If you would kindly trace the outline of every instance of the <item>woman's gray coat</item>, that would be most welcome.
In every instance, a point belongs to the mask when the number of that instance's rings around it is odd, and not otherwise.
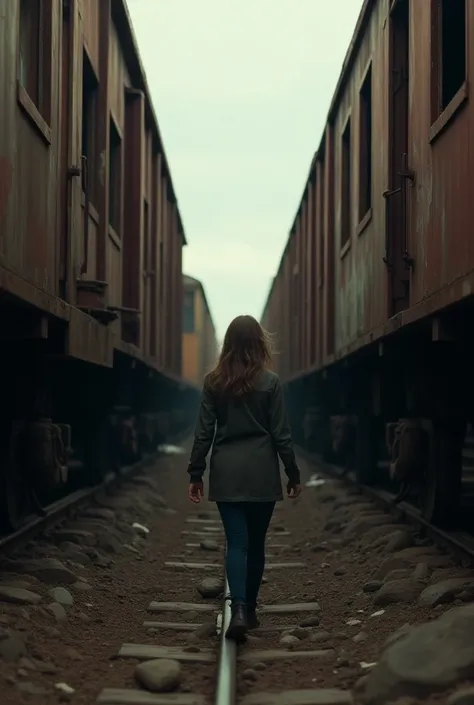
[[[220,502],[230,501],[235,502],[245,501],[260,502],[283,500],[278,458],[280,456],[290,483],[299,485],[300,477],[292,442],[291,433],[284,402],[281,382],[276,374],[270,371],[262,371],[254,390],[243,400],[227,400],[213,395],[204,386],[188,471],[192,482],[201,482],[206,466],[206,458],[212,444],[212,452],[210,461],[209,500]]]

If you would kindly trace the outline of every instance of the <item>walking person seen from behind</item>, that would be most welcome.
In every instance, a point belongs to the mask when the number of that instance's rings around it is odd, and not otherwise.
[[[203,495],[203,476],[206,466],[206,458],[212,445],[209,482],[209,500],[216,502],[223,523],[227,541],[226,569],[232,601],[232,617],[226,636],[237,641],[243,638],[247,630],[258,626],[256,611],[257,599],[265,565],[265,538],[276,502],[283,499],[278,457],[282,460],[288,480],[287,493],[292,500],[301,493],[299,469],[297,465],[279,377],[269,369],[271,358],[269,341],[260,324],[250,315],[236,317],[229,325],[217,365],[205,378],[195,436],[188,469],[190,477],[189,496],[193,502],[199,503]]]

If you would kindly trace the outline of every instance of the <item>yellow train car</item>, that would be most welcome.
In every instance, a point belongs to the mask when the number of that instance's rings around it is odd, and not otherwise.
[[[205,374],[211,369],[217,357],[218,347],[215,328],[203,286],[200,281],[187,275],[183,275],[183,322],[182,345],[182,377],[196,385],[202,385]]]

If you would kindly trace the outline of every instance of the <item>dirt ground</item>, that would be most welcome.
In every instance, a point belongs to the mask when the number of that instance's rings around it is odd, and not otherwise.
[[[18,705],[25,702],[46,705],[66,700],[76,705],[91,705],[104,687],[137,688],[135,677],[136,659],[117,658],[122,643],[183,647],[190,655],[210,650],[217,655],[220,643],[211,626],[194,633],[144,626],[144,622],[213,623],[220,606],[219,598],[203,600],[197,589],[205,577],[223,578],[223,534],[212,530],[219,525],[186,521],[190,518],[214,517],[215,507],[206,501],[195,507],[187,500],[187,454],[162,457],[146,472],[146,479],[132,481],[114,495],[106,497],[91,510],[28,545],[0,575],[0,669],[2,705]],[[403,541],[404,526],[392,526],[393,519],[337,483],[329,482],[318,488],[306,488],[298,501],[285,500],[277,509],[271,523],[267,550],[269,566],[259,600],[262,605],[317,601],[320,610],[293,615],[261,614],[262,627],[287,625],[289,629],[272,632],[257,630],[239,650],[240,656],[256,650],[289,649],[286,660],[238,664],[238,696],[267,690],[333,688],[352,691],[356,702],[362,702],[367,674],[378,660],[387,638],[404,625],[417,625],[439,616],[453,605],[419,606],[416,596],[409,600],[401,571],[426,565],[432,581],[467,573],[422,540]],[[215,664],[183,663],[177,692],[203,693],[211,703],[215,685]],[[374,605],[373,580],[385,581],[388,569],[398,571],[399,591],[392,604]],[[215,612],[149,612],[148,607],[151,601],[215,604]],[[181,569],[165,566],[165,561],[211,562],[209,570]],[[303,562],[304,568],[272,570],[271,563]],[[218,550],[204,550],[200,544],[206,534],[220,545]],[[392,551],[383,538],[398,530],[399,542]],[[302,459],[302,471],[305,482],[315,469]],[[301,651],[318,651],[317,655],[298,659],[291,655]],[[447,693],[441,693],[422,702],[444,702]],[[52,572],[51,559],[59,560],[64,572]],[[298,627],[311,618],[311,627]]]

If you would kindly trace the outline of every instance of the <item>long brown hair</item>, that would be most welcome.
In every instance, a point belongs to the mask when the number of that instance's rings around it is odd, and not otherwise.
[[[254,387],[259,373],[271,363],[271,348],[269,336],[255,318],[249,315],[242,315],[235,318],[230,324],[225,335],[221,353],[216,366],[205,378],[205,385],[210,391],[220,395],[235,397],[242,397],[251,391]]]

